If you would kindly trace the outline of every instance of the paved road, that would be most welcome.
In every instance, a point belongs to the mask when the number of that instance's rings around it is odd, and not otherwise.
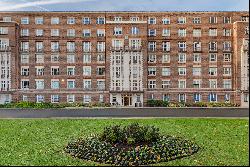
[[[72,117],[113,117],[117,118],[122,117],[122,118],[137,117],[249,117],[249,112],[248,108],[108,108],[104,109],[46,109],[42,110],[34,109],[0,109],[0,118],[51,118]]]

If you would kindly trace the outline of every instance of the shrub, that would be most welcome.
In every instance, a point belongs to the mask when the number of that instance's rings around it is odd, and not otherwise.
[[[100,136],[96,135],[91,136],[86,138],[79,138],[75,140],[70,141],[64,149],[66,153],[68,153],[72,156],[82,159],[89,160],[97,162],[110,164],[122,166],[133,166],[144,165],[167,161],[191,155],[197,152],[200,148],[194,142],[186,140],[182,138],[178,137],[167,136],[163,136],[158,133],[159,129],[152,126],[140,126],[137,124],[132,124],[125,127],[121,127],[120,125],[105,127],[103,132]],[[150,142],[139,143],[144,140],[145,141],[152,141]],[[126,136],[126,142],[124,142],[124,136]],[[141,136],[143,133],[145,131],[145,135]]]

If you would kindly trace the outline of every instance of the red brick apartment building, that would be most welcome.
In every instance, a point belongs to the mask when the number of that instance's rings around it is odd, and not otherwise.
[[[241,104],[241,106],[248,106],[249,96],[249,56],[248,52],[249,34],[249,12],[244,12],[0,12],[0,103],[15,101],[30,101],[59,103],[64,102],[77,102],[92,103],[101,102],[117,104],[124,106],[145,106],[148,99],[159,99],[177,102],[181,101],[190,102],[229,102]]]

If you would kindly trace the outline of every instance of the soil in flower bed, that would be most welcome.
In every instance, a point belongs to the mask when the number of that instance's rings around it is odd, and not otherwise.
[[[79,138],[76,140],[69,142],[65,148],[65,152],[70,154],[71,156],[82,159],[97,162],[115,165],[126,166],[134,166],[152,164],[162,162],[164,162],[191,155],[195,153],[199,150],[199,146],[193,142],[179,137],[164,136],[159,133],[159,129],[152,126],[143,127],[137,124],[132,124],[125,127],[116,126],[104,128],[103,133],[98,135],[93,135],[89,137],[85,138]]]

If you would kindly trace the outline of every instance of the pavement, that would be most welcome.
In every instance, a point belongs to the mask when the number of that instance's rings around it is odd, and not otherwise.
[[[134,117],[142,118],[146,118],[179,117],[223,117],[228,118],[230,117],[245,118],[249,117],[249,108],[92,108],[90,109],[83,108],[79,109],[0,109],[0,118],[136,118]]]

